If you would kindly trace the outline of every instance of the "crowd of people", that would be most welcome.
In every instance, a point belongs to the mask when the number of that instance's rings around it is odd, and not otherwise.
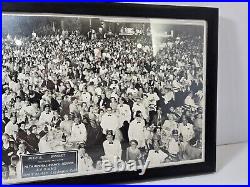
[[[90,39],[76,32],[59,35],[36,36],[25,38],[3,38],[2,47],[2,144],[2,166],[5,179],[17,177],[17,167],[22,155],[72,150],[78,150],[79,166],[79,172],[100,169],[102,160],[109,160],[113,162],[114,157],[127,161],[150,161],[151,166],[159,166],[163,163],[175,162],[202,158],[203,110],[204,110],[203,83],[203,38],[198,36],[181,35],[177,37],[162,39],[163,47],[154,55],[150,36],[117,36],[100,39]]]

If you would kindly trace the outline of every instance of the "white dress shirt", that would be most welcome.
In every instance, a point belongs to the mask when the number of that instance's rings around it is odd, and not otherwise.
[[[39,124],[45,124],[47,121],[47,123],[51,123],[53,116],[53,112],[46,113],[44,110],[41,114],[40,118],[39,119]]]
[[[113,132],[114,133],[120,126],[118,118],[115,114],[111,114],[105,113],[102,118],[100,126],[102,127],[103,131],[103,132],[105,135],[107,130],[112,130]]]
[[[100,87],[96,87],[98,88],[95,88],[95,92],[97,95],[101,95],[102,93],[102,89]]]
[[[11,136],[12,134],[12,136],[16,134],[15,133],[19,132],[18,131],[18,125],[17,124],[13,124],[10,120],[10,123],[9,121],[5,127],[5,133],[6,133]]]
[[[65,119],[64,121],[62,121],[60,125],[60,129],[68,135],[70,135],[72,130],[73,121],[69,120],[66,121]]]
[[[179,132],[178,127],[178,126],[176,122],[171,120],[166,120],[163,125],[162,128],[162,140],[164,143],[168,143],[169,139],[170,140],[172,133],[173,130],[178,130]]]
[[[122,104],[118,105],[117,109],[119,113],[119,119],[122,127],[124,121],[126,121],[130,122],[131,118],[131,111],[129,105],[125,104],[120,105]]]
[[[168,152],[171,154],[176,155],[179,153],[180,149],[179,142],[177,141],[173,138],[171,138],[169,142],[168,148]]]
[[[136,118],[135,120],[133,120],[130,124],[128,131],[128,136],[130,141],[132,140],[136,140],[138,143],[138,147],[144,147],[145,145],[145,132],[144,134],[145,121],[143,119],[140,121],[139,122]]]
[[[175,93],[176,92],[183,86],[178,82],[176,81],[178,80],[173,80],[172,85]]]
[[[194,136],[194,134],[193,125],[189,123],[186,124],[188,125],[185,125],[181,123],[179,126],[179,130],[183,137],[183,141],[186,142],[187,142],[193,138]]]
[[[76,124],[74,123],[72,127],[71,137],[69,139],[70,142],[86,142],[87,138],[87,133],[86,128],[84,124]]]
[[[81,98],[81,102],[86,102],[84,103],[90,104],[91,96],[89,92],[84,92],[86,93],[82,93],[81,97],[79,98]]]
[[[150,105],[156,105],[156,103],[159,99],[158,95],[155,93],[150,93],[146,95],[148,95],[149,106]]]
[[[148,154],[147,161],[148,163],[149,161],[149,166],[161,166],[161,164],[165,162],[165,160],[168,156],[167,154],[160,150],[158,152],[154,150],[150,150]]]
[[[26,112],[33,117],[39,117],[40,110],[39,109],[34,107],[34,106],[31,105],[31,106],[26,107]]]
[[[78,105],[77,105],[73,103],[69,105],[69,109],[70,113],[76,113],[74,112],[78,113],[79,111]]]
[[[134,118],[137,111],[141,111],[143,118],[146,119],[148,118],[148,115],[146,111],[146,107],[142,104],[134,103],[132,110],[134,113]]]
[[[86,152],[84,156],[80,156],[82,155],[78,154],[78,172],[83,173],[87,171],[92,171],[93,169],[93,162],[90,156],[89,156]]]
[[[128,88],[127,91],[128,95],[130,92],[132,95],[136,95],[138,92],[138,90],[134,88]]]
[[[115,140],[111,143],[107,140],[105,141],[104,141],[103,145],[105,156],[105,158],[112,162],[114,161],[115,157],[117,157],[121,158],[122,154],[122,150],[121,145],[119,141]]]
[[[193,107],[197,107],[194,101],[191,96],[187,96],[184,102],[185,102],[185,104]]]
[[[171,120],[165,120],[164,125],[163,123],[162,129],[166,130],[172,133],[173,130],[178,130],[178,126],[176,122]]]
[[[165,104],[166,104],[172,99],[174,99],[174,94],[171,90],[170,92],[168,92],[164,95],[163,99],[164,97]]]
[[[38,145],[39,149],[39,153],[42,153],[53,152],[53,150],[50,143],[47,139],[46,134],[45,136],[41,138]]]

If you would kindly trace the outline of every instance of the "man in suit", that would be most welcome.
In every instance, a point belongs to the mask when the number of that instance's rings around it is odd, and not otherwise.
[[[42,84],[41,87],[45,87],[50,90],[53,91],[55,89],[55,85],[53,81],[48,78],[48,76],[45,76],[45,79]]]

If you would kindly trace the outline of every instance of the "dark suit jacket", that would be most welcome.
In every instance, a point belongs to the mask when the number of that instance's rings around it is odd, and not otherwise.
[[[55,89],[55,83],[54,85],[53,81],[50,80],[46,81],[44,80],[41,86],[44,87],[45,87],[50,90],[51,90],[51,91]]]
[[[27,146],[28,152],[33,153],[37,153],[39,149],[38,146],[39,140],[36,136],[35,134],[31,133],[32,134],[28,135],[27,140],[27,142],[29,146],[28,147]]]
[[[102,99],[100,98],[98,102],[98,106],[100,106],[100,103],[103,99],[103,102],[101,106],[106,107],[104,108],[110,107],[111,100],[107,98]]]

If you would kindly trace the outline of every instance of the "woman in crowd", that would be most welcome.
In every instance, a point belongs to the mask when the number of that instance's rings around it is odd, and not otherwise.
[[[137,162],[142,159],[142,155],[140,150],[139,150],[137,146],[138,146],[138,142],[135,140],[131,140],[130,143],[130,147],[127,148],[126,155],[126,160],[127,162],[131,161],[135,161]]]

